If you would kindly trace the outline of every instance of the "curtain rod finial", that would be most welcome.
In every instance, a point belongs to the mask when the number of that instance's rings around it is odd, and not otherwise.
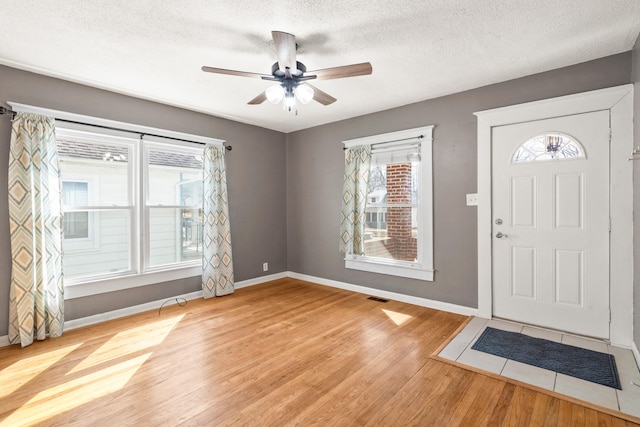
[[[15,117],[16,113],[12,110],[3,106],[0,106],[0,115],[7,115],[11,117],[11,118]]]

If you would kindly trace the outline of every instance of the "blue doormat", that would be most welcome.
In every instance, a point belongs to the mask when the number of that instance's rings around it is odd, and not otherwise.
[[[621,386],[614,356],[607,354],[521,334],[487,327],[471,348],[480,351],[567,375],[606,386],[621,390]]]

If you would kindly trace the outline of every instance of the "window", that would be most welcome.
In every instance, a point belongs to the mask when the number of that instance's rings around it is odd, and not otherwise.
[[[374,151],[372,155],[368,187],[367,201],[365,213],[370,219],[365,225],[364,255],[368,257],[382,258],[390,260],[417,262],[418,216],[418,192],[420,184],[420,175],[419,146],[416,146],[405,155],[399,155],[395,151],[379,154]]]
[[[202,249],[203,155],[203,149],[189,149],[157,143],[147,143],[145,147],[145,161],[147,192],[145,215],[149,238],[149,252],[147,268],[152,268],[190,261],[202,262]]]
[[[347,148],[363,145],[371,145],[371,157],[364,218],[364,255],[346,254],[345,267],[355,269],[425,280],[433,280],[432,205],[432,126],[357,139],[343,142]]]
[[[132,250],[135,208],[133,186],[133,174],[135,167],[135,139],[71,131],[57,128],[56,132],[62,182],[64,237],[63,246],[64,252],[63,265],[66,282],[96,276],[101,277],[135,271],[132,256]]]
[[[584,150],[579,142],[567,135],[559,133],[546,133],[530,138],[519,146],[512,157],[512,163],[525,163],[543,161],[573,159],[585,159]]]
[[[202,260],[203,146],[147,136],[139,139],[128,133],[112,131],[100,134],[100,129],[77,126],[83,130],[62,127],[58,124],[56,131],[62,181],[62,192],[64,220],[63,263],[66,285],[99,283],[112,281],[125,283],[129,277],[148,285],[140,276],[154,276],[152,283],[200,274]],[[170,271],[189,271],[181,275],[166,276]],[[115,288],[120,289],[128,287],[123,285]],[[141,286],[137,283],[130,286]]]

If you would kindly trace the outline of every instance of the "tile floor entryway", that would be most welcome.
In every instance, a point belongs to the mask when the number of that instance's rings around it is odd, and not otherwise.
[[[640,418],[640,373],[631,350],[611,346],[604,342],[495,319],[490,320],[478,318],[474,318],[438,353],[439,357],[446,359],[562,394],[578,399],[625,413]],[[472,346],[487,326],[499,329],[515,332],[614,355],[623,390],[615,389],[500,357],[471,349]]]

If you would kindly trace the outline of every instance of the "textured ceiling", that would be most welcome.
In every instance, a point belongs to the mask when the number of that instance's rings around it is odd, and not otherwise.
[[[630,50],[640,31],[640,0],[414,0],[395,1],[366,0],[269,0],[187,0],[179,2],[140,0],[89,1],[85,0],[0,1],[0,63],[10,66],[277,130],[289,132],[577,63]],[[271,38],[272,29],[296,34],[299,60],[312,70],[368,61],[373,64],[373,75],[313,83],[339,100],[328,107],[315,103],[299,106],[297,116],[267,102],[255,107],[246,103],[272,83],[258,79],[203,73],[202,65],[268,74],[276,56]]]

